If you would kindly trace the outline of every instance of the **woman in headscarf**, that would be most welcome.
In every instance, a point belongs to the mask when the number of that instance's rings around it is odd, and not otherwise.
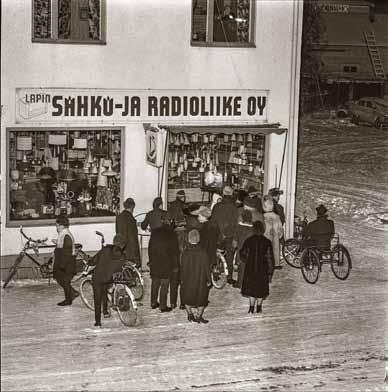
[[[275,269],[281,269],[282,267],[280,264],[280,240],[283,236],[284,232],[283,231],[282,223],[279,216],[273,211],[274,207],[272,196],[266,195],[263,199],[264,222],[265,226],[265,230],[264,235],[271,241],[274,255]]]
[[[262,301],[267,298],[269,294],[269,284],[272,280],[273,268],[273,254],[271,242],[263,236],[264,228],[263,223],[257,220],[253,225],[254,234],[245,241],[240,252],[241,261],[245,263],[245,267],[241,291],[242,295],[249,298],[249,309],[248,313],[254,313],[254,308],[256,304],[256,313],[262,313]]]
[[[198,230],[194,229],[188,233],[188,245],[182,255],[181,276],[181,286],[182,300],[185,305],[188,317],[188,321],[195,321],[199,323],[208,323],[208,320],[204,319],[203,316],[204,310],[208,303],[209,289],[211,285],[211,280],[209,262],[206,251],[199,245],[200,237]]]

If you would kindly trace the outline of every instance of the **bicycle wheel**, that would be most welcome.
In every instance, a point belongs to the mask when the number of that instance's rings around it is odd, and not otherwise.
[[[126,326],[132,326],[136,323],[137,317],[137,306],[133,295],[130,289],[125,284],[116,283],[113,294],[113,302],[118,313],[120,319],[122,323]]]
[[[350,274],[350,270],[352,266],[350,255],[347,249],[343,245],[339,244],[334,247],[332,251],[331,270],[332,268],[333,273],[338,279],[342,280],[346,280]]]
[[[144,281],[140,273],[137,269],[137,268],[130,266],[124,266],[123,271],[123,279],[128,282],[127,285],[130,289],[135,299],[136,300],[140,300],[143,298],[144,294]]]
[[[303,251],[301,258],[301,266],[302,274],[306,282],[312,284],[316,283],[319,277],[320,269],[320,261],[318,253],[310,248],[308,248]]]
[[[79,290],[82,301],[86,306],[88,308],[93,311],[94,311],[94,295],[92,281],[91,277],[88,277],[81,281]]]
[[[90,256],[81,250],[80,249],[77,253],[76,258],[76,273],[75,277],[79,276],[85,269],[88,264],[88,262],[90,258]]]
[[[282,250],[283,257],[287,263],[289,265],[294,268],[301,268],[300,257],[301,250],[301,246],[300,241],[297,240],[297,239],[291,238],[287,240],[283,243]]]
[[[4,282],[3,287],[4,288],[5,288],[16,273],[19,265],[21,262],[24,256],[24,254],[22,253],[17,256],[13,265],[10,269],[7,277]]]
[[[225,285],[227,281],[227,271],[226,262],[223,255],[217,254],[217,263],[212,266],[211,271],[211,279],[213,286],[217,289],[222,289]]]

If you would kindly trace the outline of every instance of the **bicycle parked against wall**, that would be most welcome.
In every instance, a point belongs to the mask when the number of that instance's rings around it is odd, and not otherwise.
[[[46,262],[40,262],[37,258],[39,255],[41,249],[50,249],[55,248],[56,244],[47,244],[48,238],[38,239],[34,239],[25,235],[22,225],[20,228],[20,232],[23,242],[23,238],[26,240],[21,251],[15,259],[3,284],[3,288],[6,288],[10,281],[16,274],[25,256],[31,261],[38,266],[41,276],[44,278],[51,279],[53,272],[53,256],[52,254]],[[83,271],[89,260],[90,256],[83,251],[81,244],[75,244],[76,256],[76,277]]]

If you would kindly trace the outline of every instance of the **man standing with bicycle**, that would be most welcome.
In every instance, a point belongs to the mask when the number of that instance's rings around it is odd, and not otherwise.
[[[110,317],[110,313],[108,312],[107,299],[107,290],[109,285],[112,281],[112,277],[113,273],[121,271],[122,265],[126,262],[124,250],[126,245],[126,240],[121,234],[116,234],[113,240],[113,245],[108,245],[102,248],[88,263],[91,266],[96,266],[93,272],[93,279],[92,277],[94,299],[95,321],[95,327],[101,327],[101,303],[103,308],[103,313],[105,318]]]
[[[56,247],[54,253],[54,257],[53,276],[61,287],[63,288],[65,296],[65,300],[58,303],[57,306],[68,306],[72,304],[72,302],[79,294],[71,285],[71,281],[76,272],[75,247],[74,238],[69,229],[69,219],[65,216],[59,216],[56,220],[56,227],[58,234],[58,238],[56,242]]]
[[[140,251],[138,239],[138,230],[136,221],[133,216],[133,212],[135,207],[135,202],[132,198],[128,198],[123,202],[124,210],[117,216],[116,221],[116,234],[122,235],[126,242],[125,250],[126,258],[136,264],[136,266],[139,270],[141,268],[141,264]]]

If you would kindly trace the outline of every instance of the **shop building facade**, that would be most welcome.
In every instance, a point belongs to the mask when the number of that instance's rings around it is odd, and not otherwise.
[[[95,230],[103,231],[108,242],[113,239],[115,216],[128,196],[136,200],[135,215],[151,210],[153,200],[158,194],[171,201],[178,189],[185,189],[190,202],[205,202],[215,188],[229,183],[237,190],[254,186],[261,195],[277,185],[284,191],[281,201],[285,207],[288,233],[292,232],[294,210],[297,150],[300,52],[302,25],[302,1],[273,2],[246,0],[165,0],[162,7],[158,0],[105,1],[7,0],[2,2],[1,181],[1,255],[13,255],[20,250],[20,224],[33,237],[55,238],[55,217],[61,214],[69,215],[73,234],[86,250],[96,250],[100,244],[93,234]]]

